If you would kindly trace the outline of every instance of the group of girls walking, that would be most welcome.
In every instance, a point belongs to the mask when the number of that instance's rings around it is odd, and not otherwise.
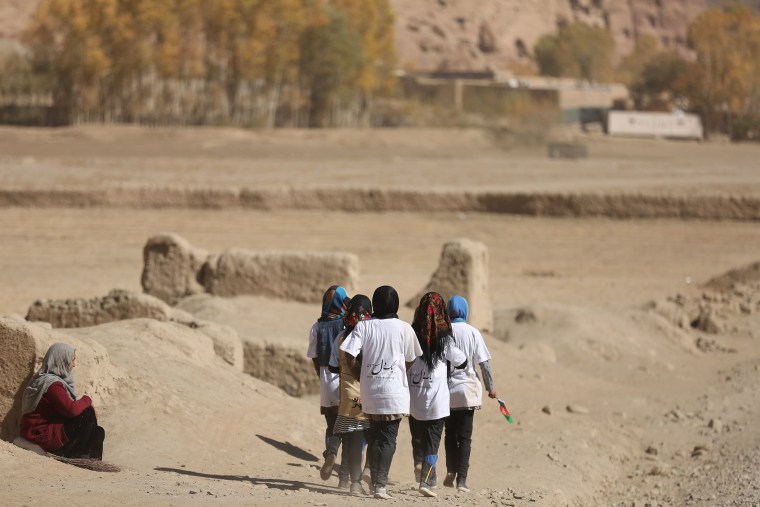
[[[398,318],[399,296],[393,287],[383,286],[376,289],[372,298],[359,294],[349,298],[342,287],[332,286],[324,294],[321,316],[311,329],[307,356],[311,358],[320,381],[321,411],[326,420],[324,463],[321,470],[321,478],[327,481],[331,477],[339,449],[342,445],[339,485],[354,494],[363,494],[362,480],[366,481],[374,498],[388,499],[387,482],[401,419],[408,415],[412,442],[415,476],[421,495],[436,497],[438,448],[445,429],[446,475],[443,484],[466,493],[474,413],[482,404],[482,385],[474,366],[479,365],[489,397],[496,398],[490,366],[490,355],[478,330],[467,323],[468,305],[464,298],[455,295],[446,303],[440,294],[431,291],[421,298],[411,325]],[[366,461],[362,464],[363,448],[367,444]]]

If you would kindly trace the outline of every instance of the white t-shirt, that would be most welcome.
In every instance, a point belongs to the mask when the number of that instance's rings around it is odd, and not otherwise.
[[[320,378],[320,407],[329,407],[338,406],[340,401],[339,388],[339,374],[331,373],[327,367],[320,367],[319,380]],[[306,357],[313,358],[318,358],[317,347],[317,329],[318,323],[315,323],[310,330],[309,344]]]
[[[466,368],[454,371],[448,382],[451,398],[451,408],[481,407],[482,403],[482,384],[476,372],[476,365],[492,359],[480,332],[475,328],[465,322],[453,322],[452,327],[455,346],[464,353],[468,362]]]
[[[421,357],[417,358],[407,373],[409,383],[411,416],[418,420],[424,421],[441,419],[450,415],[450,396],[447,381],[447,361],[451,362],[452,366],[461,365],[466,359],[465,354],[450,342],[444,350],[445,360],[439,361],[431,372]]]
[[[371,319],[359,322],[339,348],[355,357],[361,352],[362,356],[362,364],[360,380],[360,389],[363,411],[367,414],[409,414],[409,393],[405,363],[414,361],[422,352],[412,327],[407,323],[395,318],[389,319]]]

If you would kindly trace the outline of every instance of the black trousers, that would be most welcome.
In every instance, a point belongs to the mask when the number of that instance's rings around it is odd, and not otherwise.
[[[410,432],[412,436],[412,448],[414,461],[415,465],[421,464],[426,456],[437,455],[444,428],[445,419],[432,420],[428,421],[421,421],[410,416],[409,419]]]
[[[396,449],[396,442],[400,423],[400,419],[392,421],[370,421],[370,429],[367,435],[368,449],[368,456],[370,468],[371,481],[375,488],[385,487],[387,485],[388,475],[394,453]]]
[[[329,453],[337,456],[339,450],[343,439],[341,435],[334,434],[334,428],[337,418],[339,412],[338,407],[320,407],[325,417],[326,423],[325,441],[326,443],[323,455],[326,458]],[[339,480],[347,480],[349,475],[348,464],[348,452],[344,443],[342,451],[341,464],[339,471]]]
[[[78,416],[67,421],[64,425],[64,432],[68,441],[63,447],[55,452],[56,455],[71,458],[83,458],[102,459],[103,451],[103,445],[105,437],[105,432],[103,428],[98,426],[95,412],[92,407],[89,407]]]
[[[326,451],[322,454],[326,457],[327,452],[331,450],[331,440],[333,436],[335,423],[338,415],[338,406],[334,407],[321,407],[321,411],[324,415],[326,422],[325,441],[325,445]],[[337,454],[337,445],[334,452]],[[338,447],[340,444],[338,440]]]
[[[347,433],[341,434],[343,450],[341,460],[341,465],[340,478],[344,478],[344,470],[348,472],[351,482],[360,482],[363,469],[362,463],[363,449],[366,436],[364,430],[358,430]]]
[[[459,481],[464,481],[468,473],[473,428],[474,414],[475,410],[451,410],[450,415],[446,420],[445,427],[445,439],[446,465],[448,473],[456,473]]]
[[[420,473],[421,485],[423,482],[432,488],[437,482],[437,475],[436,470],[437,456],[442,434],[444,429],[445,419],[421,421],[410,416],[410,431],[412,435],[412,440],[413,454],[415,465],[420,464]]]

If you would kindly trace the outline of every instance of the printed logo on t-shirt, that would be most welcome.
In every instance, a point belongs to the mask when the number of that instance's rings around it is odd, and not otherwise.
[[[397,359],[391,363],[387,363],[385,360],[381,360],[380,362],[367,365],[369,372],[368,378],[369,376],[382,379],[388,379],[392,377],[395,369],[398,364],[398,359]]]
[[[430,384],[431,378],[432,380],[432,375],[428,371],[426,367],[421,370],[416,372],[412,372],[410,376],[411,386],[419,388],[421,384],[425,383]]]

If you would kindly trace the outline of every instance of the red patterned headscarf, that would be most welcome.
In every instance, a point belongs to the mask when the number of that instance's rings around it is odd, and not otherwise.
[[[450,321],[443,298],[439,293],[429,292],[422,297],[416,310],[412,326],[416,333],[423,352],[422,357],[429,369],[433,369],[438,362],[444,360],[445,345],[452,336],[452,330]]]
[[[356,294],[350,301],[350,303],[345,313],[342,318],[347,331],[350,332],[356,326],[358,322],[371,318],[372,310],[372,304],[368,297],[362,294]]]

